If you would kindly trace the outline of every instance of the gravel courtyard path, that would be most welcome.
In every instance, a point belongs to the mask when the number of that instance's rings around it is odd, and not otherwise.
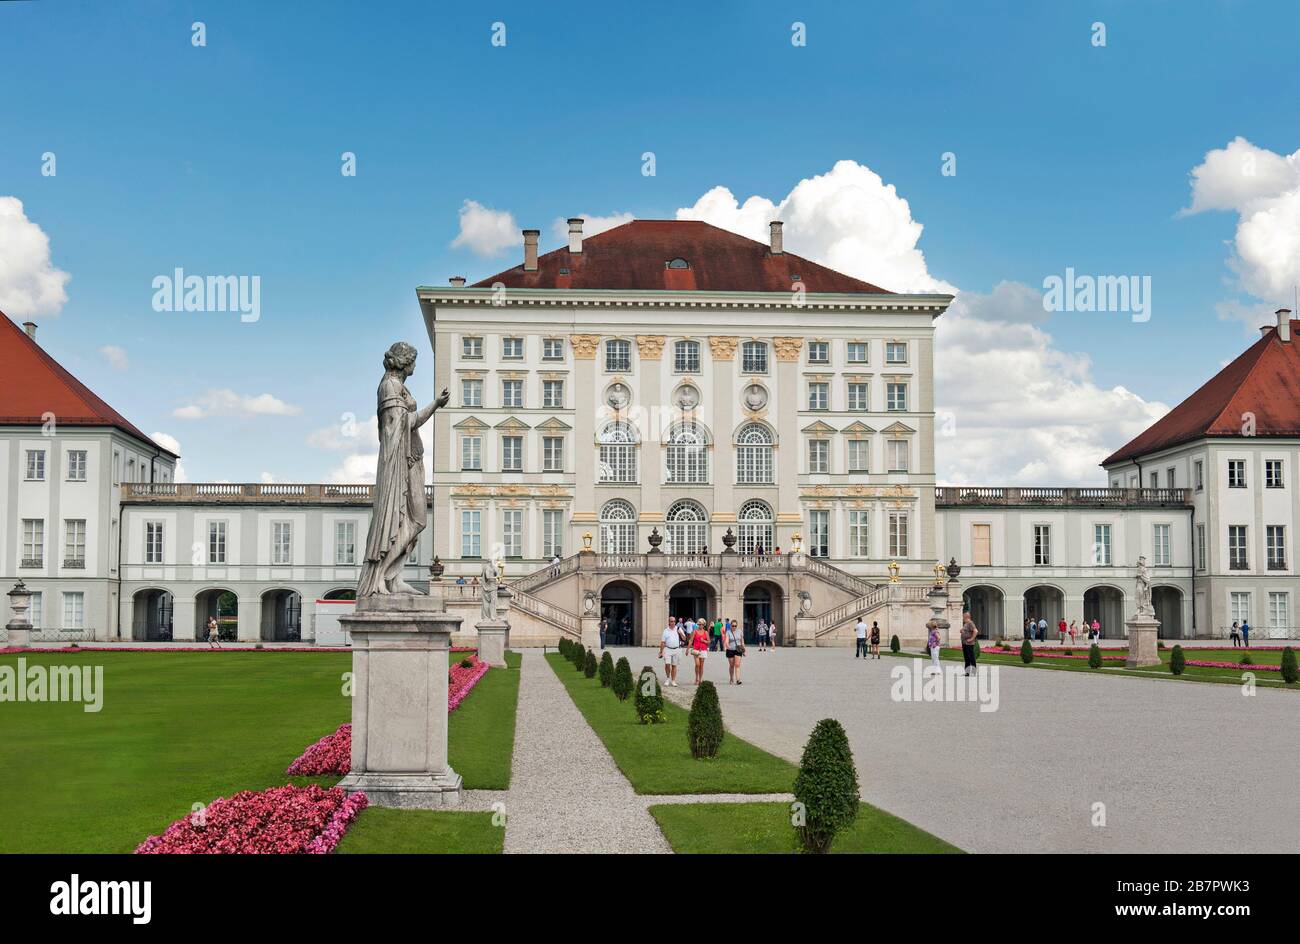
[[[517,720],[510,790],[506,793],[505,853],[668,853],[672,851],[647,809],[646,798],[638,797],[539,651],[523,650]]]

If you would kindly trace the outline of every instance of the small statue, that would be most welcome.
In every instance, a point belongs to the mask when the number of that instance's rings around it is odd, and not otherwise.
[[[497,593],[499,577],[499,573],[496,563],[492,558],[484,558],[481,576],[481,620],[494,620],[497,616]]]
[[[812,599],[809,592],[801,590],[797,594],[799,602],[800,616],[807,616],[811,615],[812,605]]]
[[[1137,564],[1136,586],[1137,600],[1137,612],[1138,616],[1155,617],[1154,608],[1152,602],[1152,594],[1150,573],[1145,556],[1139,556]]]

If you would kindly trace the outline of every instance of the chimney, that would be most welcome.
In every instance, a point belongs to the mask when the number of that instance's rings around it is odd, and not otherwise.
[[[583,235],[582,237],[583,218],[570,218],[568,221],[568,232],[569,250],[571,254],[581,254],[582,248]]]
[[[773,255],[783,254],[783,236],[782,232],[783,224],[781,221],[770,221],[770,250]]]
[[[538,267],[538,243],[540,231],[536,229],[526,229],[522,231],[524,240],[524,271],[536,271]]]
[[[1276,311],[1278,336],[1281,341],[1287,343],[1291,341],[1290,325],[1291,315],[1291,310],[1283,308]]]
[[[1270,325],[1261,325],[1259,329],[1261,333],[1261,337],[1266,337],[1274,330],[1274,326]]]
[[[455,288],[460,288],[464,286],[466,282],[466,278],[462,276],[454,276],[449,279],[450,285]]]
[[[31,340],[36,341],[37,323],[30,321],[23,322],[23,327],[27,335]]]

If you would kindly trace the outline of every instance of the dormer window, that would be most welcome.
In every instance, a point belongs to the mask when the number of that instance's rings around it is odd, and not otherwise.
[[[570,275],[570,269],[566,267],[562,267],[558,270],[560,275]]]
[[[678,257],[666,262],[666,268],[671,269],[688,269],[689,265],[685,259]]]
[[[790,279],[794,282],[801,281],[801,274],[793,274]]]

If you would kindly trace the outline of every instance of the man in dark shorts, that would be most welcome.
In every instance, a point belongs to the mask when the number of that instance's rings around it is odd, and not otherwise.
[[[975,646],[978,635],[978,630],[973,622],[970,611],[963,611],[963,622],[960,634],[966,676],[970,675],[976,668],[976,657]]]

